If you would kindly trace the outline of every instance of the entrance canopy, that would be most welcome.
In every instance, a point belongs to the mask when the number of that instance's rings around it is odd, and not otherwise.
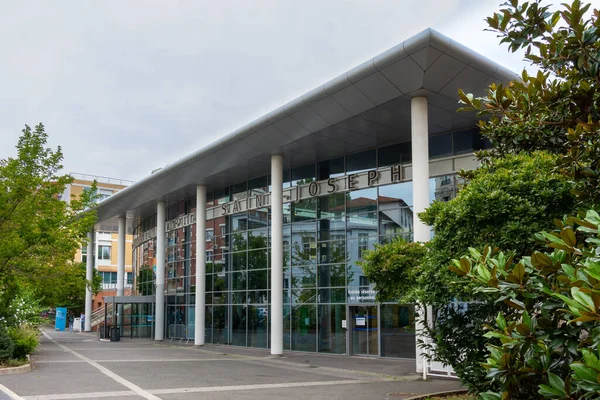
[[[494,82],[507,82],[517,78],[516,74],[432,29],[427,29],[390,49],[220,139],[181,159],[102,201],[97,207],[99,222],[114,224],[117,216],[126,214],[129,230],[133,221],[156,212],[156,201],[161,200],[169,204],[194,196],[198,184],[205,185],[209,191],[269,173],[271,154],[283,154],[284,168],[290,168],[380,146],[410,141],[410,102],[412,97],[427,97],[429,135],[474,127],[478,119],[474,113],[458,113],[458,88],[482,96],[488,85]]]

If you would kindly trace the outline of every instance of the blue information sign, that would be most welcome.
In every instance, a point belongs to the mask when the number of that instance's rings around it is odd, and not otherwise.
[[[66,326],[67,314],[67,308],[61,307],[56,308],[55,330],[62,331],[64,331]]]

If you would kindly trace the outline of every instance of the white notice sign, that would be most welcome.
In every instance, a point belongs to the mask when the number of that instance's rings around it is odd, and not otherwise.
[[[366,326],[366,317],[357,317],[356,320],[356,326]]]
[[[342,328],[347,328],[347,325],[346,320],[342,320]]]

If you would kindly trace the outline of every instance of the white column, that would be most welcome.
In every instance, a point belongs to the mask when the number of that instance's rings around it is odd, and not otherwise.
[[[430,230],[428,226],[419,219],[417,214],[425,210],[429,205],[429,166],[428,143],[428,103],[426,97],[413,97],[411,101],[412,176],[413,192],[413,223],[414,241],[425,242],[430,241]],[[424,306],[419,304],[415,306],[416,320],[417,339],[424,339],[418,332],[423,329]],[[417,345],[416,350],[416,369],[418,373],[423,371],[424,367],[423,362],[423,349]]]
[[[156,229],[157,233],[156,260],[156,283],[155,306],[155,341],[162,341],[164,338],[164,318],[165,306],[164,302],[165,268],[165,260],[166,256],[165,247],[165,240],[166,206],[164,201],[157,201],[157,225]]]
[[[271,183],[272,187],[270,203],[272,220],[271,221],[271,355],[283,355],[283,156],[274,154],[271,158]]]
[[[116,296],[124,296],[125,266],[125,246],[126,224],[126,219],[123,215],[118,218],[118,235],[117,258],[117,279]],[[118,325],[122,327],[123,315],[123,304],[119,304],[117,308],[117,314],[118,316],[117,321]]]
[[[194,345],[199,346],[204,345],[205,341],[205,318],[206,298],[205,294],[206,260],[206,192],[206,187],[198,184],[196,192],[196,286],[195,309],[195,328]]]
[[[430,228],[418,218],[417,214],[425,210],[430,205],[429,196],[429,167],[428,144],[428,121],[427,98],[423,97],[416,97],[411,99],[411,128],[412,150],[412,172],[413,194],[413,219],[414,241],[426,242],[430,240]]]
[[[93,295],[91,285],[93,279],[94,257],[94,235],[92,230],[88,235],[86,262],[86,277],[87,283],[86,287],[85,308],[85,314],[84,331],[88,332],[92,330],[91,320],[93,304],[92,303],[93,299],[92,298]]]
[[[117,256],[118,256],[117,263],[117,291],[116,289],[117,296],[124,296],[125,266],[125,250],[126,228],[126,218],[122,216],[118,218],[118,241]]]

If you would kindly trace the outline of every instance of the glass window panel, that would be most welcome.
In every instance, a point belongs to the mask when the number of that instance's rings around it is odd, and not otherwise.
[[[219,189],[215,190],[214,195],[215,200],[217,204],[221,204],[226,203],[230,201],[229,191],[229,187]]]
[[[337,264],[335,265],[318,265],[318,280],[317,282],[319,287],[346,287],[346,264]]]
[[[226,291],[229,288],[227,276],[225,273],[221,273],[223,274],[215,274],[213,277],[213,290],[216,292]]]
[[[284,305],[283,310],[283,348],[289,350],[291,349],[291,339],[292,323],[291,325],[292,309],[290,305]],[[269,309],[270,311],[270,306]]]
[[[346,288],[324,288],[322,289],[318,289],[318,303],[346,303]]]
[[[318,305],[319,325],[319,352],[341,354],[346,353],[346,329],[342,327],[342,321],[346,319],[346,305],[338,304],[336,305]]]
[[[229,231],[232,232],[244,231],[248,229],[248,213],[246,212],[241,212],[243,213],[238,213],[231,215],[229,219],[231,224],[231,227]]]
[[[248,213],[248,229],[254,229],[261,228],[266,229],[269,224],[269,210],[265,208],[260,208],[262,209],[250,210]]]
[[[254,250],[248,252],[248,269],[252,270],[259,269],[268,268],[269,266],[268,249],[264,249],[262,250]]]
[[[231,303],[234,304],[246,304],[247,302],[247,292],[245,291],[235,291],[231,292]]]
[[[317,259],[316,248],[317,248],[316,241],[316,233],[300,233],[293,236],[294,241],[291,246],[291,259],[292,265],[306,265],[315,263]]]
[[[268,310],[267,306],[248,306],[248,347],[268,348],[267,340],[268,336]]]
[[[347,217],[347,239],[354,239],[359,237],[368,236],[376,236],[378,231],[378,226],[377,213],[373,212],[372,213],[360,214],[352,215]]]
[[[213,314],[213,343],[222,344],[229,344],[228,325],[228,306],[212,306]]]
[[[381,330],[381,355],[385,357],[416,358],[415,316],[414,305],[381,304],[380,308]]]
[[[291,221],[291,207],[292,209],[291,203],[284,203],[283,206],[283,223],[285,224],[289,224]]]
[[[411,141],[384,147],[378,149],[378,161],[379,167],[383,167],[397,165],[404,163],[410,162],[412,158],[411,149]]]
[[[247,253],[245,252],[240,252],[236,253],[233,253],[232,257],[233,261],[233,270],[236,271],[241,271],[247,269]]]
[[[383,236],[396,235],[403,235],[412,231],[413,227],[413,212],[410,208],[406,207],[405,208],[389,209],[380,210],[379,215],[379,234]]]
[[[292,350],[299,351],[305,351],[316,352],[316,306],[312,305],[303,305],[301,306],[294,306],[292,313]]]
[[[247,292],[248,298],[248,303],[257,304],[268,304],[269,302],[268,293],[270,293],[266,290],[261,290],[263,291],[249,291]]]
[[[228,292],[219,292],[215,291],[214,293],[213,291],[213,304],[227,304],[229,303],[228,298]]]
[[[345,246],[346,242],[345,240],[339,240],[335,241],[322,242],[318,243],[318,262],[321,264],[342,263],[347,261],[345,260],[347,259]]]
[[[413,233],[411,232],[407,232],[409,233],[400,234],[396,234],[384,236],[380,236],[379,240],[379,244],[383,244],[382,245],[390,243],[393,240],[400,238],[405,241],[410,242],[412,242]]]
[[[242,272],[238,272],[228,273],[229,277],[230,276],[232,288],[234,290],[245,290],[246,288],[247,271],[243,271]]]
[[[453,150],[452,147],[452,140],[453,134],[451,133],[442,134],[433,136],[429,136],[429,156],[430,158],[446,156],[452,155]]]
[[[264,193],[268,191],[269,182],[268,181],[268,175],[264,175],[264,176],[253,179],[248,181],[248,190],[252,191],[251,195],[254,195],[260,193]]]
[[[212,292],[213,290],[213,282],[215,278],[215,274],[207,274],[205,278],[205,288],[206,292]]]
[[[455,132],[453,134],[454,154],[458,154],[471,153],[484,147],[483,143],[483,139],[479,132],[478,128],[469,129]]]
[[[347,289],[348,294],[347,299],[347,303],[373,303],[376,301],[375,297],[374,284],[371,284],[364,275],[361,267],[354,263],[352,264],[348,264],[347,269],[347,280],[348,284]]]
[[[231,318],[232,328],[231,345],[246,346],[246,305],[237,305],[231,307],[231,311],[232,315]]]
[[[379,187],[379,206],[381,210],[382,206],[390,208],[393,207],[393,203],[399,204],[394,207],[413,206],[413,186],[411,181],[396,184],[383,186]]]
[[[374,236],[368,236],[368,233],[360,232],[355,239],[347,240],[347,246],[346,248],[348,260],[349,263],[354,263],[357,261],[362,260],[364,255],[366,251],[374,249],[375,244],[378,244],[378,237]]]
[[[320,219],[341,219],[345,214],[345,201],[348,193],[335,193],[327,196],[318,197],[318,212],[317,217]]]
[[[231,186],[232,198],[234,200],[247,198],[247,181],[245,181]]]
[[[268,228],[264,228],[260,229],[256,229],[248,232],[248,250],[267,248],[268,246]]]
[[[311,182],[315,180],[315,165],[316,164],[313,163],[292,169],[291,172],[292,185],[299,185]]]
[[[346,164],[347,174],[349,174],[376,168],[376,150],[375,149],[349,155],[346,158]]]
[[[212,331],[213,323],[213,307],[211,306],[206,306],[205,310],[205,342],[208,343],[214,343],[213,338],[213,329]]]
[[[317,179],[320,180],[327,179],[331,177],[335,177],[340,176],[344,174],[344,157],[341,157],[329,160],[320,162],[317,165]]]
[[[318,199],[315,197],[302,200],[292,203],[291,208],[291,212],[292,222],[303,221],[308,220],[312,220],[316,219],[316,207]]]
[[[318,238],[320,241],[331,240],[336,240],[345,239],[346,235],[346,219],[344,218],[340,220],[328,220],[330,219],[316,221],[319,228],[318,233]]]
[[[311,288],[316,287],[316,266],[312,265],[307,266],[292,266],[292,288]]]
[[[247,249],[247,232],[239,232],[231,235],[228,235],[231,242],[232,247],[231,250],[234,251],[242,251]]]
[[[356,213],[362,213],[370,211],[375,211],[377,208],[377,188],[371,188],[367,189],[359,190],[351,192],[348,192],[349,197],[346,203],[346,211],[348,215]]]
[[[254,270],[248,272],[248,290],[259,290],[268,288],[268,272],[267,268],[262,270]]]

